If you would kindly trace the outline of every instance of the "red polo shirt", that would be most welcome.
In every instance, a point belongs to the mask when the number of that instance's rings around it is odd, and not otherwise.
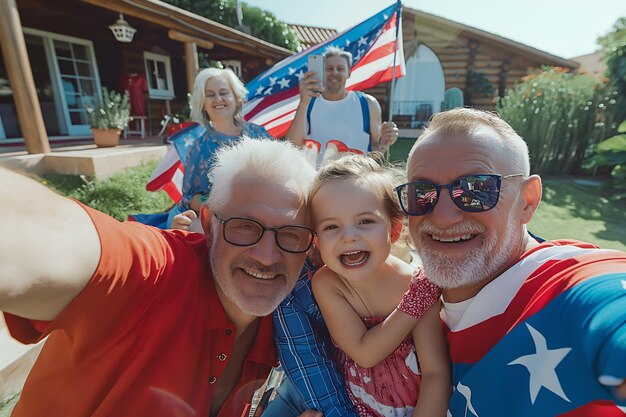
[[[7,324],[15,338],[28,343],[50,335],[24,387],[20,400],[14,410],[12,417],[53,416],[65,417],[178,416],[209,416],[216,381],[221,377],[233,347],[235,327],[228,319],[218,297],[208,262],[208,252],[204,236],[177,231],[164,231],[133,223],[121,223],[101,213],[85,207],[97,228],[102,247],[102,255],[96,271],[85,289],[51,322],[33,322],[5,313]],[[220,417],[240,417],[244,404],[250,400],[253,392],[263,381],[277,360],[272,334],[272,322],[270,316],[262,318],[256,339],[248,355],[237,385],[219,413]]]

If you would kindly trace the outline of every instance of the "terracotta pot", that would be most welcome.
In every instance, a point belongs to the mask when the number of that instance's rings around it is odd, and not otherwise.
[[[105,129],[91,128],[95,143],[97,147],[114,147],[119,145],[121,130],[119,129]]]

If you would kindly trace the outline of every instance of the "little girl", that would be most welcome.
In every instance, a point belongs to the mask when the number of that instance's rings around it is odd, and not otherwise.
[[[392,175],[370,158],[362,155],[348,155],[321,168],[311,189],[310,200],[319,250],[325,264],[312,279],[313,291],[338,351],[337,362],[344,375],[347,391],[360,416],[411,416],[430,417],[445,416],[451,388],[449,363],[439,315],[439,290],[419,272],[414,275],[409,265],[390,254],[392,244],[401,234],[403,215],[394,192]]]

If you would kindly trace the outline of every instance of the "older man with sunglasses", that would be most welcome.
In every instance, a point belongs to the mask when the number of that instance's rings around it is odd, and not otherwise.
[[[408,182],[397,189],[404,210],[409,217],[410,233],[423,262],[423,267],[429,278],[443,289],[443,311],[453,367],[454,392],[449,407],[449,416],[511,417],[586,416],[625,416],[626,410],[626,254],[615,250],[603,250],[586,243],[564,240],[540,242],[528,235],[526,228],[541,199],[541,179],[536,175],[530,175],[527,145],[508,124],[493,114],[470,109],[458,109],[436,115],[411,151],[407,168]]]
[[[12,334],[21,341],[31,342],[49,336],[27,381],[12,416],[106,417],[143,416],[197,416],[240,417],[253,392],[262,383],[277,360],[272,333],[271,312],[294,287],[314,235],[305,222],[306,193],[315,173],[298,150],[286,142],[243,139],[231,148],[221,148],[209,177],[213,185],[209,199],[201,208],[201,222],[206,235],[154,229],[137,223],[120,223],[99,212],[55,194],[37,182],[0,168],[2,203],[0,207],[0,305]]]

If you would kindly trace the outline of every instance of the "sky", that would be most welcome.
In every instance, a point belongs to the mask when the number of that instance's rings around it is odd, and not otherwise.
[[[595,41],[598,37],[607,33],[619,17],[626,17],[626,0],[428,0],[403,0],[404,6],[423,11],[502,36],[564,58],[570,58],[594,52],[598,47]],[[277,18],[287,23],[301,24],[333,28],[341,31],[371,16],[394,2],[393,0],[242,0],[249,4],[265,9],[275,14]]]

